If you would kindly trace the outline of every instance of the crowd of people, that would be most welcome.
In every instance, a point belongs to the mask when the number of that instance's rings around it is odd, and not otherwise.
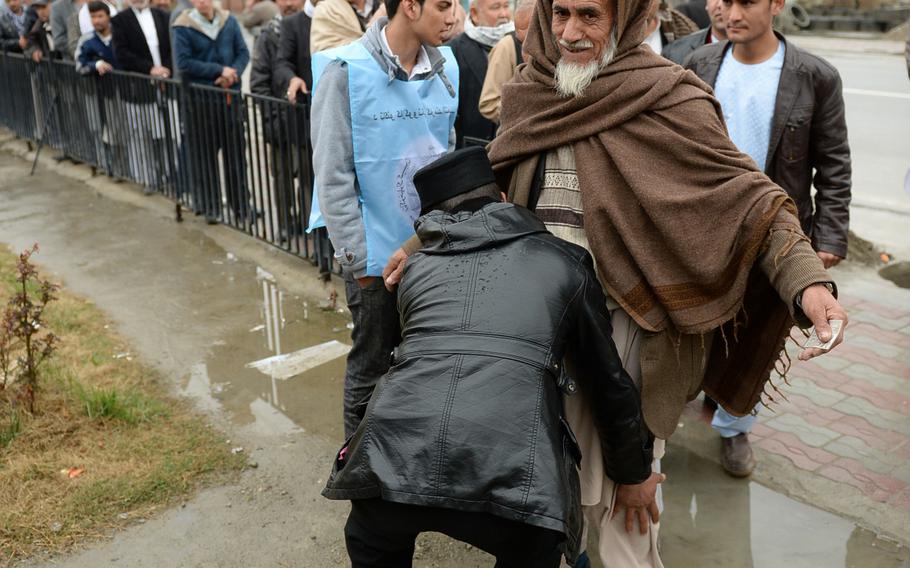
[[[249,90],[257,96],[309,104],[308,128],[284,106],[266,106],[263,136],[271,148],[278,209],[289,207],[307,136],[312,144],[313,195],[310,219],[281,231],[326,227],[341,268],[354,326],[344,385],[344,445],[337,455],[324,495],[354,503],[344,533],[353,566],[409,566],[419,532],[440,531],[493,553],[499,566],[585,566],[588,532],[596,533],[601,563],[607,567],[662,567],[658,546],[662,457],[685,404],[703,390],[713,411],[723,467],[731,476],[748,477],[756,465],[748,436],[770,382],[794,323],[837,345],[847,318],[828,270],[846,257],[852,168],[841,82],[835,67],[786,40],[772,25],[784,0],[693,0],[674,9],[660,0],[477,0],[466,8],[450,0],[253,0],[239,16],[206,0],[170,5],[139,0],[118,7],[102,0],[5,0],[0,17],[3,50],[24,52],[37,63],[47,58],[72,60],[82,74],[103,76],[115,69],[212,88],[190,99],[186,113],[205,116],[218,103],[224,122],[187,129],[186,138],[205,150],[201,167],[214,174],[223,159],[226,200],[235,219],[255,218],[245,187],[243,99],[211,95],[238,91],[250,57],[241,26],[255,36]],[[221,216],[220,175],[208,176],[206,216]],[[820,357],[827,349],[807,348],[800,358]]]

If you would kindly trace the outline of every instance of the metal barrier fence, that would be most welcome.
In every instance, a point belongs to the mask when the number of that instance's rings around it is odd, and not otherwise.
[[[312,201],[313,181],[309,132],[309,107],[272,98],[117,71],[101,76],[79,74],[73,63],[57,61],[35,63],[18,54],[0,53],[0,123],[21,138],[42,142],[63,152],[66,156],[99,169],[113,177],[130,180],[144,186],[148,192],[160,192],[211,222],[223,223],[313,262],[327,278],[333,270],[333,251],[324,229],[305,233]]]

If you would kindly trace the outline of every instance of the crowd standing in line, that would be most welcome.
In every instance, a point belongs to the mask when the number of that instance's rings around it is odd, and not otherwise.
[[[178,169],[196,171],[200,187],[184,187],[198,213],[250,227],[260,213],[250,202],[246,130],[250,109],[239,92],[250,56],[240,27],[255,35],[250,84],[262,122],[282,240],[325,225],[344,275],[346,297],[354,325],[344,384],[344,445],[336,458],[325,496],[354,502],[344,533],[353,566],[409,566],[416,534],[433,529],[493,552],[501,566],[586,566],[587,532],[594,531],[602,564],[608,568],[659,567],[660,460],[685,403],[703,390],[718,404],[713,425],[721,433],[724,469],[746,477],[755,465],[748,439],[759,399],[793,322],[830,337],[829,319],[847,319],[827,269],[845,257],[851,172],[841,82],[832,66],[789,43],[770,26],[784,0],[694,0],[675,9],[658,0],[518,0],[513,16],[506,0],[473,0],[467,12],[452,0],[251,0],[239,18],[208,0],[167,1],[131,0],[128,6],[77,0],[9,0],[0,12],[2,49],[23,52],[34,61],[62,58],[101,82],[116,69],[193,85],[186,102]],[[153,118],[129,141],[130,153],[151,152],[153,164],[166,162],[164,132],[179,109],[158,90],[123,90],[127,113]],[[312,140],[313,202],[309,223],[286,213],[302,200],[306,136]],[[168,171],[153,168],[140,175],[150,187],[167,182]],[[310,98],[309,117],[293,110]],[[104,124],[92,125],[105,140]]]

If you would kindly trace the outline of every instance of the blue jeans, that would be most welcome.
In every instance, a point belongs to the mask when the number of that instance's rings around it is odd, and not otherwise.
[[[344,420],[345,440],[355,432],[363,417],[372,392],[382,376],[389,370],[392,350],[400,343],[401,335],[399,316],[397,305],[397,295],[387,291],[380,276],[363,289],[352,276],[345,275],[345,286],[347,303],[353,319],[352,348],[347,357],[344,391]]]
[[[730,414],[719,405],[718,405],[712,420],[711,425],[722,437],[727,438],[734,437],[742,433],[748,435],[757,420],[758,405],[753,409],[752,413],[742,417],[736,417]]]

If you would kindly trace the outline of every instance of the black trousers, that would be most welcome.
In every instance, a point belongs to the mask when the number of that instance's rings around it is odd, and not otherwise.
[[[564,540],[564,535],[559,532],[501,518],[488,513],[473,513],[440,508],[401,504],[375,499],[352,500],[352,509],[345,527],[346,546],[353,568],[411,568],[416,538],[420,532],[438,532],[470,544],[495,556],[497,568],[555,568],[559,566],[562,554],[556,547]]]
[[[397,295],[387,291],[381,278],[377,278],[365,288],[361,288],[351,275],[345,275],[345,284],[347,304],[352,315],[353,329],[351,333],[352,349],[348,354],[344,387],[344,406],[343,413],[345,440],[353,435],[364,416],[369,400],[376,385],[384,374],[389,370],[391,351],[402,341],[397,304]]]

